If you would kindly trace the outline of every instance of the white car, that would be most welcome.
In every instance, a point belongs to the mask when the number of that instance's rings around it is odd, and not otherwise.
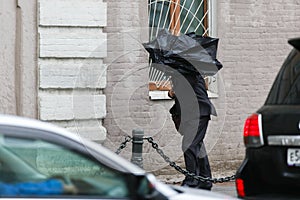
[[[149,174],[135,165],[103,147],[99,144],[88,141],[77,135],[47,123],[35,120],[12,116],[0,115],[0,196],[11,198],[66,199],[74,198],[83,199],[139,199],[159,200],[163,199],[182,200],[187,200],[200,199],[204,200],[223,199],[234,199],[225,195],[203,190],[186,188],[164,184],[160,182],[151,174]],[[54,180],[60,183],[64,188],[58,192],[49,191],[54,184],[39,186],[40,183],[44,183],[50,180]],[[31,191],[25,191],[29,184]],[[47,192],[43,192],[44,188]]]

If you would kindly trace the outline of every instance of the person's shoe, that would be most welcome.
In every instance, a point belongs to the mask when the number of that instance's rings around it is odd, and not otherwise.
[[[183,181],[181,185],[181,186],[185,187],[196,188],[198,187],[199,183],[198,181],[193,179],[189,177],[186,177]]]

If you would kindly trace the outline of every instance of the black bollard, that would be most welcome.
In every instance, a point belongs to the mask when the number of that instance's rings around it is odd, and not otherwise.
[[[144,132],[143,130],[135,129],[132,132],[133,139],[132,142],[133,146],[132,147],[132,155],[131,162],[137,165],[142,168],[143,168],[143,159],[142,155],[143,149],[143,142]]]

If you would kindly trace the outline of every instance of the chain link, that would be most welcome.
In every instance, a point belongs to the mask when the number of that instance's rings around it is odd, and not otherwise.
[[[132,141],[132,137],[131,137],[127,135],[125,138],[125,139],[121,144],[119,148],[117,149],[115,153],[117,154],[121,154],[119,153],[126,147],[127,143]]]
[[[199,181],[206,182],[218,183],[222,183],[231,181],[235,180],[235,175],[219,178],[212,178],[199,176],[184,169],[179,166],[166,155],[165,155],[163,151],[156,142],[155,143],[152,137],[144,137],[143,139],[148,141],[161,157],[172,167],[179,172],[186,176],[188,176]],[[132,141],[134,139],[133,138],[127,135],[125,138],[125,139],[115,153],[118,154],[127,146],[127,143]]]
[[[163,150],[159,148],[158,144],[155,142],[154,141],[152,137],[144,137],[144,139],[148,141],[161,157],[172,167],[179,172],[185,175],[193,178],[199,181],[206,182],[218,183],[222,183],[231,181],[235,180],[235,175],[230,176],[222,178],[212,178],[199,176],[184,169],[183,169],[179,166],[173,161],[172,162],[168,156],[164,154]]]

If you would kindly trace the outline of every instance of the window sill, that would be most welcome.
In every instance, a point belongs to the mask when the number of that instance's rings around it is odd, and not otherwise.
[[[149,91],[149,99],[152,100],[172,100],[168,95],[168,91],[162,91],[157,90],[153,91]],[[218,94],[214,93],[210,91],[206,91],[208,92],[208,95],[210,99],[214,99],[218,98]]]

